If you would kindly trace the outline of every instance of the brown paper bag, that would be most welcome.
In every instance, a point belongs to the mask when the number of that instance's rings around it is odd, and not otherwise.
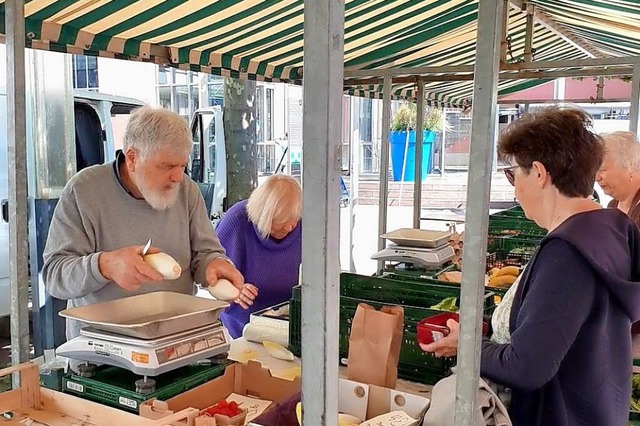
[[[395,389],[397,378],[397,369],[401,345],[403,337],[404,319],[404,312],[402,307],[384,307],[379,311],[368,305],[360,303],[357,308],[351,327],[349,345],[347,374],[349,379],[363,383]]]

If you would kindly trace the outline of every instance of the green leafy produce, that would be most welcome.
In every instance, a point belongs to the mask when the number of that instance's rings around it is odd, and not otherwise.
[[[446,298],[437,304],[433,306],[430,307],[430,309],[451,312],[457,312],[459,308],[458,308],[456,304],[457,302],[457,298],[455,297],[448,297],[450,298]]]
[[[632,395],[630,407],[632,411],[640,412],[640,374],[632,374]]]

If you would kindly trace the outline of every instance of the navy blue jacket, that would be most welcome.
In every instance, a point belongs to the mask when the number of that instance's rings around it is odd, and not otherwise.
[[[632,366],[631,323],[640,320],[640,234],[634,223],[618,210],[608,209],[581,213],[571,217],[543,239],[537,252],[527,268],[515,296],[510,318],[511,343],[504,345],[483,341],[481,368],[482,375],[513,389],[510,416],[515,426],[626,426],[630,403]]]

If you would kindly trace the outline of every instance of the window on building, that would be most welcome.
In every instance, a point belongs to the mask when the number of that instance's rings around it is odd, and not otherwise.
[[[363,142],[372,142],[372,100],[367,98],[361,98],[360,119],[360,127],[359,125],[360,133],[360,140]]]
[[[98,64],[97,57],[74,55],[72,63],[73,67],[73,80],[74,88],[81,89],[97,90],[99,86],[98,75]]]
[[[271,141],[274,139],[273,132],[273,111],[274,103],[273,105],[274,90],[267,88],[266,91],[265,119],[265,141]]]
[[[208,88],[208,92],[209,106],[222,106],[224,103],[224,78],[217,76],[213,75],[209,75],[207,80]]]
[[[171,109],[171,88],[169,87],[159,87],[158,90],[159,100],[159,104],[162,108]]]
[[[264,87],[259,85],[256,88],[256,142],[260,143],[264,142],[264,132],[263,128],[264,124],[263,120],[264,110]]]
[[[195,112],[200,106],[200,97],[199,74],[191,71],[176,69],[170,67],[158,66],[157,83],[158,102],[160,106],[171,110],[177,113],[189,121]]]
[[[190,107],[188,86],[185,85],[173,86],[173,110],[182,116],[189,120],[190,115]]]
[[[342,169],[344,171],[349,171],[350,165],[350,153],[351,113],[351,101],[349,96],[343,96],[342,121],[342,149],[341,153]]]
[[[360,101],[359,129],[361,149],[361,173],[375,173],[374,162],[374,149],[372,137],[372,128],[373,124],[372,111],[372,100],[367,98],[361,98]]]
[[[257,145],[258,163],[258,169],[260,173],[264,173],[269,174],[274,173],[277,165],[276,158],[276,146],[272,143],[261,143]]]
[[[256,135],[258,162],[258,171],[262,174],[269,174],[274,173],[277,166],[277,162],[282,153],[282,148],[276,143],[274,131],[274,107],[275,93],[274,89],[259,83],[256,88],[256,96],[255,100],[256,110]]]

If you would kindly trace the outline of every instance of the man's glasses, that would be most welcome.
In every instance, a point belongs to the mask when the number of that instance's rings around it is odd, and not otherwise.
[[[516,166],[512,166],[502,169],[509,183],[513,186],[515,186],[515,169],[520,167],[522,166],[517,165]]]

